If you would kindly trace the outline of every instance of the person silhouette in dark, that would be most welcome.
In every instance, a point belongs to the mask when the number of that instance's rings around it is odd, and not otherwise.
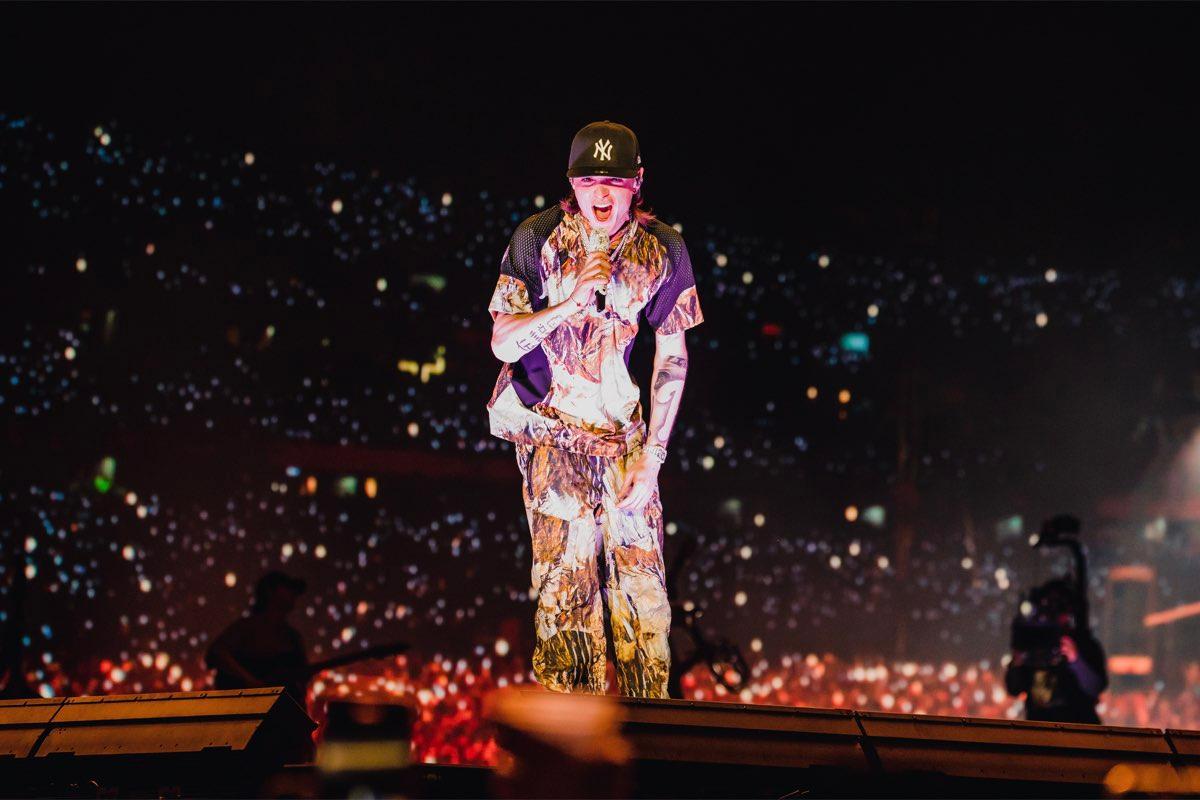
[[[216,637],[205,656],[206,664],[216,672],[214,686],[219,689],[234,689],[270,686],[284,686],[290,696],[304,708],[309,672],[305,646],[301,634],[286,619],[307,587],[305,582],[280,571],[270,571],[262,576],[256,585],[250,614],[240,618],[227,627]]]
[[[1076,602],[1077,590],[1067,580],[1055,579],[1035,588],[1014,621],[1012,657],[1005,674],[1006,689],[1013,697],[1025,693],[1026,719],[1036,721],[1069,722],[1100,724],[1096,706],[1100,693],[1107,687],[1108,679],[1103,648],[1084,621],[1080,621]]]

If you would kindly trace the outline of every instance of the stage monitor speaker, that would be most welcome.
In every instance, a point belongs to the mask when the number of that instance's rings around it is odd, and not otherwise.
[[[52,719],[64,701],[60,698],[36,698],[20,700],[0,700],[0,759],[21,759],[29,757]]]
[[[18,791],[20,786],[58,787],[61,791],[71,791],[70,786],[90,783],[126,794],[162,786],[191,787],[191,794],[206,786],[222,787],[221,792],[252,793],[261,777],[289,763],[311,760],[313,721],[281,687],[255,689],[178,693],[73,697],[40,702],[35,700],[0,703],[0,737],[7,736],[14,759],[0,759],[0,784]],[[33,745],[21,753],[32,736]]]
[[[1200,731],[1194,730],[1186,730],[1168,729],[1165,734],[1177,756],[1178,763],[1194,766],[1200,766]]]
[[[669,762],[716,763],[799,769],[817,766],[862,771],[870,770],[870,765],[861,745],[862,734],[851,711],[845,710],[743,705],[730,703],[643,699],[631,700],[622,700],[624,715],[622,733],[632,742],[636,759]]]
[[[1173,754],[1161,730],[1078,724],[896,714],[880,712],[857,712],[857,718],[884,774],[929,773],[975,780],[1016,780],[1059,784],[1102,785],[1108,773],[1117,763],[1170,766]]]

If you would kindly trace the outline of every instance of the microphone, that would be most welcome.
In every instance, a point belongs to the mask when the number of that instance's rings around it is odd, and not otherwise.
[[[589,254],[597,252],[603,252],[607,253],[610,245],[610,240],[607,234],[601,231],[593,231],[584,234],[584,244],[585,252]],[[604,312],[605,308],[605,293],[607,290],[607,285],[596,291],[596,303],[598,311]]]

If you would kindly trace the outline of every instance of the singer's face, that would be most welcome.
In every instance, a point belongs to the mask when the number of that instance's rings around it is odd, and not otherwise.
[[[642,172],[637,178],[620,178],[605,176],[586,176],[569,179],[581,212],[593,230],[602,231],[610,235],[620,227],[628,217],[630,208],[640,185]]]

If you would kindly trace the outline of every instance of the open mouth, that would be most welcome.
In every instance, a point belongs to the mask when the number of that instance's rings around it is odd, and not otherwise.
[[[593,205],[593,212],[598,222],[603,223],[607,222],[611,218],[613,207],[611,203],[606,205]]]

